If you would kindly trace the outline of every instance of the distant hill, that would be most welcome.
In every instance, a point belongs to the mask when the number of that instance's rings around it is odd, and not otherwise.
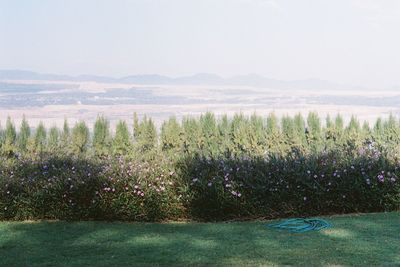
[[[147,85],[151,84],[158,85],[229,85],[263,87],[277,89],[329,89],[333,90],[350,89],[362,89],[352,86],[347,86],[319,79],[310,79],[291,81],[285,81],[268,78],[257,74],[239,75],[228,78],[224,78],[214,74],[204,73],[195,74],[191,76],[188,76],[173,78],[156,74],[142,75],[134,75],[118,78],[104,76],[86,75],[74,76],[51,74],[45,74],[21,70],[0,70],[0,80],[47,80],[70,81],[92,81],[104,83],[131,83]]]

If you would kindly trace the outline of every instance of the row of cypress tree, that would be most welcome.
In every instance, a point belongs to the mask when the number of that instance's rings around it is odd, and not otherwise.
[[[284,116],[280,119],[272,113],[265,117],[256,115],[246,116],[242,114],[237,114],[230,118],[226,115],[217,118],[213,113],[208,112],[198,117],[184,117],[180,123],[175,117],[171,117],[162,123],[158,135],[156,125],[152,119],[144,116],[140,121],[136,112],[133,117],[133,129],[124,121],[119,121],[115,130],[115,135],[111,133],[109,121],[103,116],[98,116],[95,122],[92,134],[84,121],[77,122],[71,129],[66,119],[62,130],[54,126],[47,130],[41,122],[33,132],[24,116],[18,132],[10,116],[6,121],[5,128],[0,130],[0,138],[1,154],[6,157],[23,156],[40,156],[46,153],[53,153],[72,154],[78,156],[141,155],[154,151],[161,151],[171,157],[175,157],[199,154],[208,157],[267,156],[276,155],[309,154],[335,150],[346,150],[355,152],[367,142],[373,142],[393,148],[400,145],[400,122],[391,114],[387,120],[379,118],[372,127],[365,121],[362,125],[354,115],[346,126],[342,117],[338,115],[334,118],[327,116],[324,124],[316,112],[310,112],[305,119],[300,113],[294,116]]]

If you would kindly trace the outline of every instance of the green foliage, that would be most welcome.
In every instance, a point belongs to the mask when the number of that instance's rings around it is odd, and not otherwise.
[[[3,154],[9,157],[14,155],[16,152],[16,130],[14,125],[10,117],[7,118],[6,126],[3,136],[4,142],[2,146],[2,150]]]
[[[45,127],[43,123],[41,122],[40,122],[36,130],[34,138],[34,145],[35,151],[41,155],[45,150],[46,148],[46,142],[47,132]]]
[[[129,151],[130,152],[132,145],[130,135],[128,128],[128,127],[125,121],[119,121],[116,127],[116,132],[115,137],[113,141],[113,150],[114,154],[121,155],[127,155]]]
[[[60,146],[60,134],[59,130],[56,126],[52,126],[49,131],[48,144],[48,149],[50,153],[55,153],[59,150]]]
[[[234,149],[232,140],[231,135],[231,124],[229,120],[227,115],[226,114],[222,116],[222,117],[218,124],[218,139],[219,155],[223,155],[224,156],[229,157],[235,152]]]
[[[27,151],[27,147],[28,141],[30,137],[31,133],[30,127],[27,120],[26,119],[24,115],[21,124],[20,129],[17,140],[19,152],[23,153]]]
[[[246,155],[249,150],[250,146],[249,133],[248,123],[246,119],[243,114],[235,114],[231,123],[231,131],[232,151],[232,155],[237,156],[239,156]]]
[[[183,144],[182,143],[182,130],[180,125],[177,121],[175,117],[172,117],[168,119],[170,120],[164,122],[161,127],[160,138],[161,145],[161,149],[164,151],[171,152],[171,154],[173,154],[178,155],[178,154],[181,150]]]
[[[99,156],[106,156],[110,151],[111,140],[111,136],[109,127],[109,123],[107,119],[106,118],[102,116],[98,116],[94,125],[92,146],[93,144],[94,153]]]
[[[67,119],[65,119],[63,125],[63,127],[60,138],[60,143],[62,150],[64,154],[68,154],[71,146],[71,137],[70,128]]]
[[[298,143],[298,146],[299,152],[305,154],[306,152],[307,141],[306,136],[306,131],[305,122],[303,117],[300,113],[294,116],[294,126],[295,132],[294,136],[296,139],[296,143]]]
[[[268,154],[271,155],[278,155],[283,154],[282,144],[283,138],[282,140],[282,135],[278,124],[278,120],[274,113],[268,114],[267,121],[266,131],[267,135],[267,144]]]
[[[193,155],[198,154],[200,150],[202,145],[202,136],[201,129],[199,123],[195,118],[187,117],[183,119],[182,124],[183,131],[182,138],[183,148],[183,152],[187,155]]]
[[[11,118],[7,118],[6,127],[1,133],[0,178],[0,219],[30,219],[34,218],[79,219],[155,220],[189,218],[212,220],[254,217],[301,216],[335,213],[400,210],[400,123],[393,114],[386,120],[379,119],[371,130],[366,122],[361,126],[356,117],[352,117],[347,125],[343,125],[343,120],[339,115],[334,119],[326,117],[326,124],[322,125],[317,113],[310,113],[307,118],[307,125],[300,113],[293,117],[283,116],[280,121],[273,113],[266,118],[254,114],[250,116],[237,114],[231,118],[225,115],[217,119],[213,113],[206,113],[198,118],[186,117],[180,123],[173,117],[163,123],[159,136],[152,120],[144,116],[141,120],[134,114],[133,139],[125,121],[119,121],[114,135],[110,133],[108,121],[102,117],[97,117],[92,136],[85,122],[77,122],[71,131],[66,120],[62,131],[54,126],[47,132],[42,122],[31,135],[27,120],[23,120],[18,135]]]
[[[219,133],[217,127],[217,123],[214,114],[210,112],[208,112],[203,115],[200,116],[200,126],[202,135],[201,138],[201,151],[203,155],[210,156],[214,156],[218,155],[218,150],[219,152],[218,145]]]
[[[86,151],[88,147],[89,143],[89,138],[90,138],[89,134],[89,130],[85,123],[86,122],[81,121],[76,123],[72,130],[71,141],[71,147],[72,153],[78,156],[83,156]]]
[[[157,135],[157,131],[154,123],[152,119],[145,116],[141,122],[139,122],[137,118],[135,112],[134,119],[134,137],[136,142],[135,144],[136,148],[139,153],[144,153],[152,151],[156,148],[158,139]]]
[[[321,136],[322,131],[320,119],[317,113],[315,112],[311,112],[308,114],[307,121],[307,129],[306,138],[309,145],[313,153],[319,153],[322,149],[322,143],[321,145],[322,138],[322,134]]]

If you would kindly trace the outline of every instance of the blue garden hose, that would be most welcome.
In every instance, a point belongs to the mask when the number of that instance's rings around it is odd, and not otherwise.
[[[326,221],[322,219],[314,218],[316,219],[294,218],[293,219],[289,219],[278,223],[273,224],[269,224],[266,226],[278,229],[286,230],[293,233],[302,233],[312,231],[317,231],[331,227],[332,225]]]

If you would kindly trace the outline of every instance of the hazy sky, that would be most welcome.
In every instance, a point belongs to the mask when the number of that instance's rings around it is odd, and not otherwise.
[[[400,1],[394,0],[100,0],[0,0],[0,69],[20,69],[63,74],[92,74],[118,76],[133,74],[157,73],[171,76],[188,75],[200,72],[215,73],[224,76],[239,74],[258,73],[268,77],[287,80],[317,78],[356,85],[383,86],[400,85]]]

